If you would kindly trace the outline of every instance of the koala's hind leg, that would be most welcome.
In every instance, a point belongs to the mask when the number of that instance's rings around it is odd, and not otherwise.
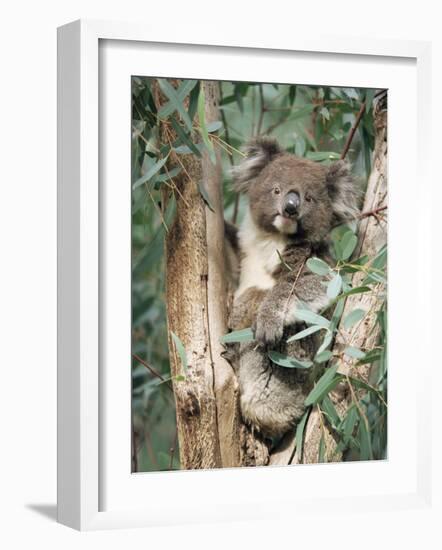
[[[303,383],[295,369],[288,369],[274,365],[268,358],[265,346],[254,342],[240,345],[240,351],[236,367],[240,387],[241,401],[241,410],[244,420],[251,426],[269,437],[278,437],[291,429],[302,416],[304,412],[305,389]]]

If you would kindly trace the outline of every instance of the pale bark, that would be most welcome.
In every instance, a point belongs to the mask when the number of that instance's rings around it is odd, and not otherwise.
[[[376,319],[376,313],[379,308],[385,290],[382,285],[378,285],[377,292],[368,292],[347,297],[342,318],[355,309],[359,308],[369,312],[362,321],[347,330],[343,326],[342,319],[334,346],[334,352],[339,352],[349,345],[364,349],[371,349],[376,345],[379,335]],[[362,212],[374,212],[387,205],[387,121],[386,96],[382,96],[374,105],[374,115],[376,132],[372,171],[368,183]],[[313,463],[318,461],[319,446],[321,435],[325,435],[326,453],[327,459],[331,461],[341,461],[342,456],[334,452],[336,447],[332,434],[322,420],[317,408],[312,411],[306,426],[303,453],[303,463]],[[361,220],[358,230],[359,240],[356,255],[367,255],[372,258],[387,241],[387,224],[384,210],[382,215],[370,215]],[[344,355],[338,369],[340,373],[368,381],[370,373],[370,365],[355,366],[356,361]],[[343,384],[329,395],[339,415],[343,417],[352,401],[347,385]],[[358,286],[365,275],[357,273],[353,279],[353,286]],[[296,456],[294,462],[298,462],[300,457]]]
[[[218,437],[217,416],[214,388],[214,375],[209,346],[209,330],[207,310],[208,296],[208,268],[205,217],[205,206],[197,186],[202,174],[200,162],[189,155],[184,161],[186,172],[182,177],[176,179],[176,184],[179,191],[176,195],[177,205],[176,217],[166,237],[166,290],[168,329],[177,335],[185,347],[188,362],[186,380],[173,383],[176,405],[177,425],[181,464],[182,469],[201,468],[213,468],[221,466],[221,456]],[[172,377],[185,374],[173,341],[169,335],[170,364]]]
[[[165,238],[166,260],[166,293],[171,373],[173,377],[185,374],[180,358],[170,334],[171,331],[177,335],[185,347],[188,362],[186,380],[173,382],[176,405],[177,428],[181,465],[183,469],[230,467],[240,465],[240,417],[238,403],[238,385],[231,366],[221,355],[223,349],[219,339],[227,332],[227,310],[224,245],[224,228],[222,186],[219,150],[215,144],[217,162],[214,166],[205,152],[200,160],[194,155],[175,156],[172,152],[170,166],[181,166],[182,170],[179,176],[174,179],[176,205],[176,217]],[[201,82],[205,95],[205,117],[207,122],[219,119],[218,102],[218,84],[214,82]],[[175,138],[170,127],[161,128],[163,143]],[[204,202],[199,186],[204,186],[214,213]],[[157,86],[155,94],[157,105],[161,105],[164,99]]]
[[[203,181],[214,211],[206,206],[206,237],[208,256],[207,296],[208,300],[209,352],[214,372],[214,390],[216,399],[218,432],[222,466],[227,467],[239,466],[240,462],[240,427],[241,421],[238,403],[239,395],[239,389],[236,377],[229,362],[222,357],[224,348],[220,342],[220,337],[227,333],[227,287],[224,242],[224,225],[222,179],[219,150],[217,150],[217,163],[215,167],[205,152],[203,156],[202,165]],[[219,120],[218,97],[219,88],[218,82],[202,82],[205,93],[206,105],[205,115],[207,122]]]
[[[218,435],[213,369],[207,344],[209,332],[207,320],[208,284],[208,268],[206,234],[205,206],[197,185],[203,176],[201,162],[191,154],[179,157],[172,152],[168,167],[181,166],[181,172],[174,180],[174,194],[176,201],[176,216],[165,237],[167,322],[168,326],[170,367],[172,377],[185,374],[186,380],[172,382],[176,405],[177,430],[181,465],[182,469],[213,468],[222,466]],[[186,373],[171,336],[171,331],[181,340],[186,351],[188,365]],[[162,124],[160,130],[163,144],[169,143],[176,138],[169,125]],[[155,82],[154,96],[158,108],[166,101],[159,88]],[[164,191],[164,201],[168,200],[168,190]],[[178,85],[179,81],[171,81],[172,85]]]

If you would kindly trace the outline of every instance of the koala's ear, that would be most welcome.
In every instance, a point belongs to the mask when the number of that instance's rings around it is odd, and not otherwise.
[[[326,181],[328,190],[332,203],[333,210],[338,222],[344,222],[353,220],[359,215],[358,198],[358,194],[350,169],[350,164],[346,161],[340,160],[331,164],[328,168],[326,176]]]
[[[238,166],[232,168],[232,173],[234,180],[234,184],[236,191],[241,192],[247,191],[250,182],[259,175],[262,170],[274,157],[282,152],[277,140],[271,137],[263,136],[250,141],[244,148],[245,156]]]

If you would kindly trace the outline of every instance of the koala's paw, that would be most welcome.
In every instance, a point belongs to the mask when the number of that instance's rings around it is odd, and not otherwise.
[[[257,318],[255,326],[255,338],[265,344],[272,345],[281,340],[284,330],[284,320],[282,315],[278,312],[272,311],[274,312],[263,311],[265,312],[259,312]]]

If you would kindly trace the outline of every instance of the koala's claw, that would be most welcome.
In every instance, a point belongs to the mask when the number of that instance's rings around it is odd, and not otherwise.
[[[255,328],[255,337],[257,340],[269,345],[275,344],[276,342],[280,341],[283,335],[284,327],[282,319],[277,316],[266,317],[258,315]]]

